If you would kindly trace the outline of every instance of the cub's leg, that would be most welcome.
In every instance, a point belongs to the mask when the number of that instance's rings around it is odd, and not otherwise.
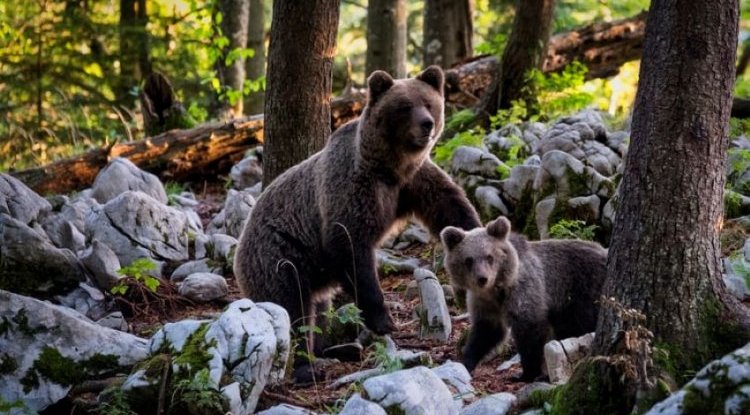
[[[512,332],[521,361],[523,372],[519,380],[528,382],[533,381],[542,374],[543,352],[544,345],[549,337],[550,328],[548,322],[541,320],[537,321],[522,320],[516,321],[512,324]]]
[[[506,337],[507,329],[501,321],[481,318],[476,318],[472,323],[469,336],[466,345],[463,350],[463,358],[462,362],[466,367],[469,372],[472,372],[477,365],[488,352]]]

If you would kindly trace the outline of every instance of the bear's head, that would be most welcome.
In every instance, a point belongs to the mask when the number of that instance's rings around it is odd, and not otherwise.
[[[440,236],[445,252],[445,268],[455,286],[477,293],[495,288],[511,288],[516,284],[518,277],[519,258],[516,250],[509,240],[510,230],[510,222],[502,216],[487,224],[486,228],[478,228],[466,231],[453,227],[447,227],[441,232]]]
[[[364,156],[389,164],[399,173],[419,167],[428,156],[430,151],[443,129],[444,100],[443,96],[444,78],[442,70],[437,66],[431,66],[414,78],[409,79],[395,80],[385,71],[375,71],[368,77],[368,99],[360,123],[361,150]]]

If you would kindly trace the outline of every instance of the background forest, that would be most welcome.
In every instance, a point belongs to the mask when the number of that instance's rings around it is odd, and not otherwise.
[[[264,59],[269,37],[271,1],[249,0],[249,13],[244,12],[245,22],[228,22],[225,10],[232,10],[242,2],[230,0],[203,1],[143,0],[104,1],[100,0],[30,0],[0,2],[0,170],[21,169],[77,153],[89,147],[144,137],[143,123],[137,103],[143,79],[154,70],[168,75],[193,120],[198,123],[227,116],[226,108],[244,100],[244,114],[262,113],[262,92],[265,86]],[[334,70],[333,93],[339,96],[349,79],[356,85],[364,84],[367,43],[367,3],[362,1],[342,1]],[[616,77],[579,82],[575,76],[563,81],[578,94],[563,105],[582,107],[591,104],[622,118],[629,113],[637,80],[637,62],[624,66]],[[474,5],[472,51],[466,56],[488,54],[500,56],[509,35],[514,13],[514,2],[510,0],[477,0]],[[552,34],[563,32],[594,22],[632,17],[648,7],[648,1],[565,0],[557,3],[553,19]],[[424,66],[423,20],[424,1],[411,0],[407,2],[407,73],[414,74]],[[246,44],[235,48],[227,34],[230,24],[242,24],[247,31]],[[748,43],[750,24],[750,2],[742,1],[741,43]],[[743,73],[738,77],[736,96],[750,96],[750,77]],[[238,81],[231,69],[240,63],[246,69]]]

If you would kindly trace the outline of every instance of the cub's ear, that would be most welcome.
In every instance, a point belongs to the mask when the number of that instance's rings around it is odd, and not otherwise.
[[[440,236],[442,242],[444,246],[447,250],[452,250],[456,246],[463,240],[465,236],[465,232],[458,228],[449,226],[445,228],[441,231]]]
[[[511,225],[508,219],[502,216],[501,216],[489,223],[488,223],[486,227],[488,235],[492,236],[498,239],[506,239],[510,231]]]
[[[444,85],[444,75],[442,69],[436,65],[430,66],[416,77],[418,79],[430,85],[438,91],[442,96]]]
[[[376,70],[368,77],[369,102],[375,102],[380,96],[394,85],[394,81],[392,77],[386,72],[381,70]]]

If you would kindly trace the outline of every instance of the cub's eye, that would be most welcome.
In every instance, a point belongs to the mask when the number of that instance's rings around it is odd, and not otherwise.
[[[489,265],[492,266],[494,262],[494,258],[490,255],[488,255],[487,257],[486,255],[486,260]]]
[[[464,260],[465,265],[467,268],[471,268],[473,265],[473,258],[469,257]]]

